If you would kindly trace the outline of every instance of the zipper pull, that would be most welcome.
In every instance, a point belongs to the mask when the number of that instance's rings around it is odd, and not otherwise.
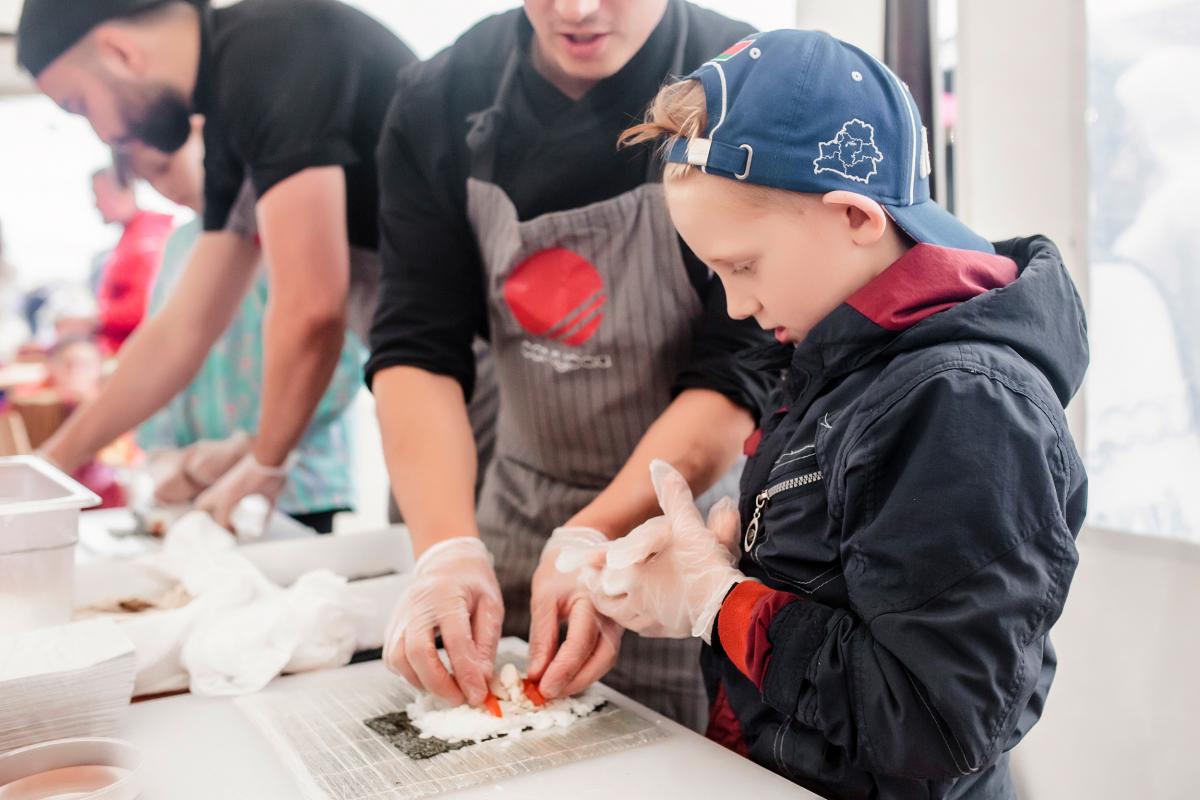
[[[755,497],[755,509],[751,519],[746,529],[744,540],[744,548],[745,552],[749,553],[755,544],[760,524],[760,520],[762,512],[769,498],[769,494],[766,489]]]

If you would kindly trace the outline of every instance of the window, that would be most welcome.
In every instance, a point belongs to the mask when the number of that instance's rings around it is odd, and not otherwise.
[[[1175,0],[1088,0],[1088,95],[1090,302],[1089,318],[1092,352],[1086,407],[1087,459],[1090,478],[1090,523],[1096,527],[1200,541],[1200,194],[1200,4]]]

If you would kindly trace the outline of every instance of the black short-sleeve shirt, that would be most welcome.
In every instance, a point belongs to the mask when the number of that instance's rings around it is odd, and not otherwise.
[[[639,118],[663,82],[667,81],[682,39],[684,75],[752,31],[751,27],[678,0],[671,0],[666,14],[645,45],[621,71],[596,85],[578,103],[570,100],[539,75],[528,55],[532,30],[521,8],[486,19],[433,59],[405,70],[380,143],[382,285],[371,337],[368,383],[379,370],[394,366],[413,366],[458,379],[469,396],[474,380],[473,337],[488,336],[484,271],[466,212],[466,182],[471,168],[466,139],[472,115],[492,105],[503,66],[514,51],[521,57],[515,90],[508,100],[497,144],[495,181],[513,201],[521,220],[606,200],[661,177],[661,166],[651,145],[617,150],[618,134]],[[737,354],[772,340],[751,321],[730,320],[721,283],[680,241],[684,262],[705,310],[696,324],[690,361],[674,381],[675,389],[706,388],[715,390],[758,413],[771,379],[743,364]]]
[[[378,188],[375,150],[400,69],[416,60],[412,52],[377,20],[336,0],[244,0],[230,7],[218,9],[201,7],[201,60],[193,103],[195,112],[205,114],[205,230],[223,230],[243,182],[249,180],[259,198],[280,182],[310,167],[342,165],[346,174],[348,236],[352,245],[374,250],[378,245]]]

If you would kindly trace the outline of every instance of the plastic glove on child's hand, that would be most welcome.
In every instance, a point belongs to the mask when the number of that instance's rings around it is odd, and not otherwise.
[[[643,636],[673,638],[699,636],[708,641],[713,622],[729,589],[745,578],[735,565],[737,558],[732,545],[739,533],[739,516],[732,499],[724,498],[711,509],[707,523],[702,519],[684,477],[666,462],[656,460],[651,466],[651,476],[664,516],[648,520],[628,535],[605,546],[602,567],[596,552],[573,552],[565,555],[566,566],[574,566],[572,559],[585,561],[581,577],[598,611]]]

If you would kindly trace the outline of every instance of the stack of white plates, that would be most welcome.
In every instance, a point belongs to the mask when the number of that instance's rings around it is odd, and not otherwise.
[[[136,669],[134,648],[127,636],[110,620],[97,619],[41,629],[0,637],[0,744],[0,753],[33,744],[70,737],[107,737],[116,733],[120,716],[131,699]]]

